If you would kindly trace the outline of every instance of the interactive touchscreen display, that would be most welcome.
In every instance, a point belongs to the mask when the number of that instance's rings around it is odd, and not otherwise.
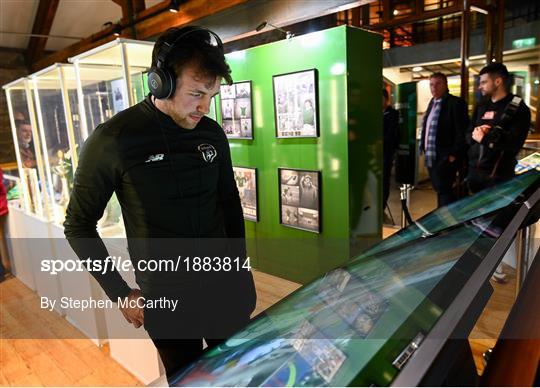
[[[429,332],[506,227],[495,210],[514,200],[524,190],[539,180],[540,173],[533,177],[520,177],[492,191],[499,195],[489,201],[474,196],[459,202],[452,213],[441,209],[425,217],[433,229],[443,230],[437,234],[357,258],[350,265],[335,269],[300,289],[270,308],[244,329],[219,346],[212,349],[170,381],[171,385],[188,386],[306,386],[389,385],[400,371],[399,355],[413,338],[421,338]],[[463,223],[458,220],[475,214],[477,216]]]

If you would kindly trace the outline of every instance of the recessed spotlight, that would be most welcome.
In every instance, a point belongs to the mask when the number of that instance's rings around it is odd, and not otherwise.
[[[423,67],[419,66],[416,66],[412,68],[412,71],[415,72],[419,72],[423,70]]]

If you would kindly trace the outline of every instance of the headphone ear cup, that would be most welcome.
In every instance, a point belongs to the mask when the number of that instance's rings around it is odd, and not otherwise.
[[[155,98],[160,99],[166,99],[170,97],[174,92],[176,81],[169,70],[156,67],[154,67],[149,70],[148,77],[148,87],[151,93]]]

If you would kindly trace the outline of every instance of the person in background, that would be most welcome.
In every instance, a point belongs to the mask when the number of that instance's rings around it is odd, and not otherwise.
[[[11,268],[6,241],[5,228],[7,218],[8,214],[7,195],[7,191],[3,183],[3,172],[0,167],[0,282],[6,279],[6,275],[11,274]]]
[[[472,124],[467,136],[467,140],[470,145],[468,153],[469,161],[469,170],[467,181],[470,191],[474,193],[497,184],[514,176],[514,168],[517,163],[516,156],[526,140],[530,126],[531,114],[529,109],[520,97],[508,92],[508,83],[510,76],[506,67],[501,63],[493,63],[480,70],[480,77],[479,90],[486,99],[475,108],[472,119]]]
[[[19,151],[21,156],[21,160],[23,167],[28,168],[32,168],[36,167],[36,158],[34,154],[34,144],[33,139],[32,128],[30,122],[24,115],[22,112],[18,111],[14,113],[15,124],[17,132]]]
[[[432,96],[423,120],[420,149],[425,155],[425,163],[434,189],[437,193],[438,207],[445,206],[456,200],[456,194],[454,190],[454,185],[461,160],[465,157],[465,151],[466,147],[465,136],[469,123],[467,104],[464,99],[449,94],[447,78],[443,73],[433,73],[430,77],[430,89]]]
[[[399,145],[399,112],[391,106],[389,92],[385,89],[383,89],[383,170],[383,212],[388,206],[388,201],[390,190],[390,177],[396,151]]]

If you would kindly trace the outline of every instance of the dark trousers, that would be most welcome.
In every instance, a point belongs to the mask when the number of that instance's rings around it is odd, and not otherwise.
[[[153,293],[143,291],[146,301],[158,301],[164,298],[179,301],[175,310],[166,307],[144,308],[144,327],[157,348],[165,368],[168,380],[172,384],[171,377],[197,359],[203,354],[203,337],[209,347],[215,346],[227,339],[248,325],[250,321],[250,315],[255,307],[256,297],[253,279],[251,272],[241,271],[231,273],[198,273],[192,279],[187,279],[176,289],[165,292]],[[153,305],[159,306],[158,302]]]
[[[394,154],[390,155],[384,155],[383,160],[383,211],[387,206],[387,202],[389,197],[390,191],[390,182],[392,166],[393,166]]]
[[[437,192],[438,208],[449,204],[456,200],[456,195],[453,187],[456,179],[457,165],[457,161],[450,163],[447,156],[436,160],[433,166],[427,169],[434,189]]]
[[[204,339],[208,346],[207,348],[203,350],[203,343],[202,339],[152,339],[153,342],[157,349],[165,369],[167,377],[170,383],[174,383],[171,379],[175,373],[181,370],[202,356],[204,352],[220,344],[224,340],[216,339]]]

